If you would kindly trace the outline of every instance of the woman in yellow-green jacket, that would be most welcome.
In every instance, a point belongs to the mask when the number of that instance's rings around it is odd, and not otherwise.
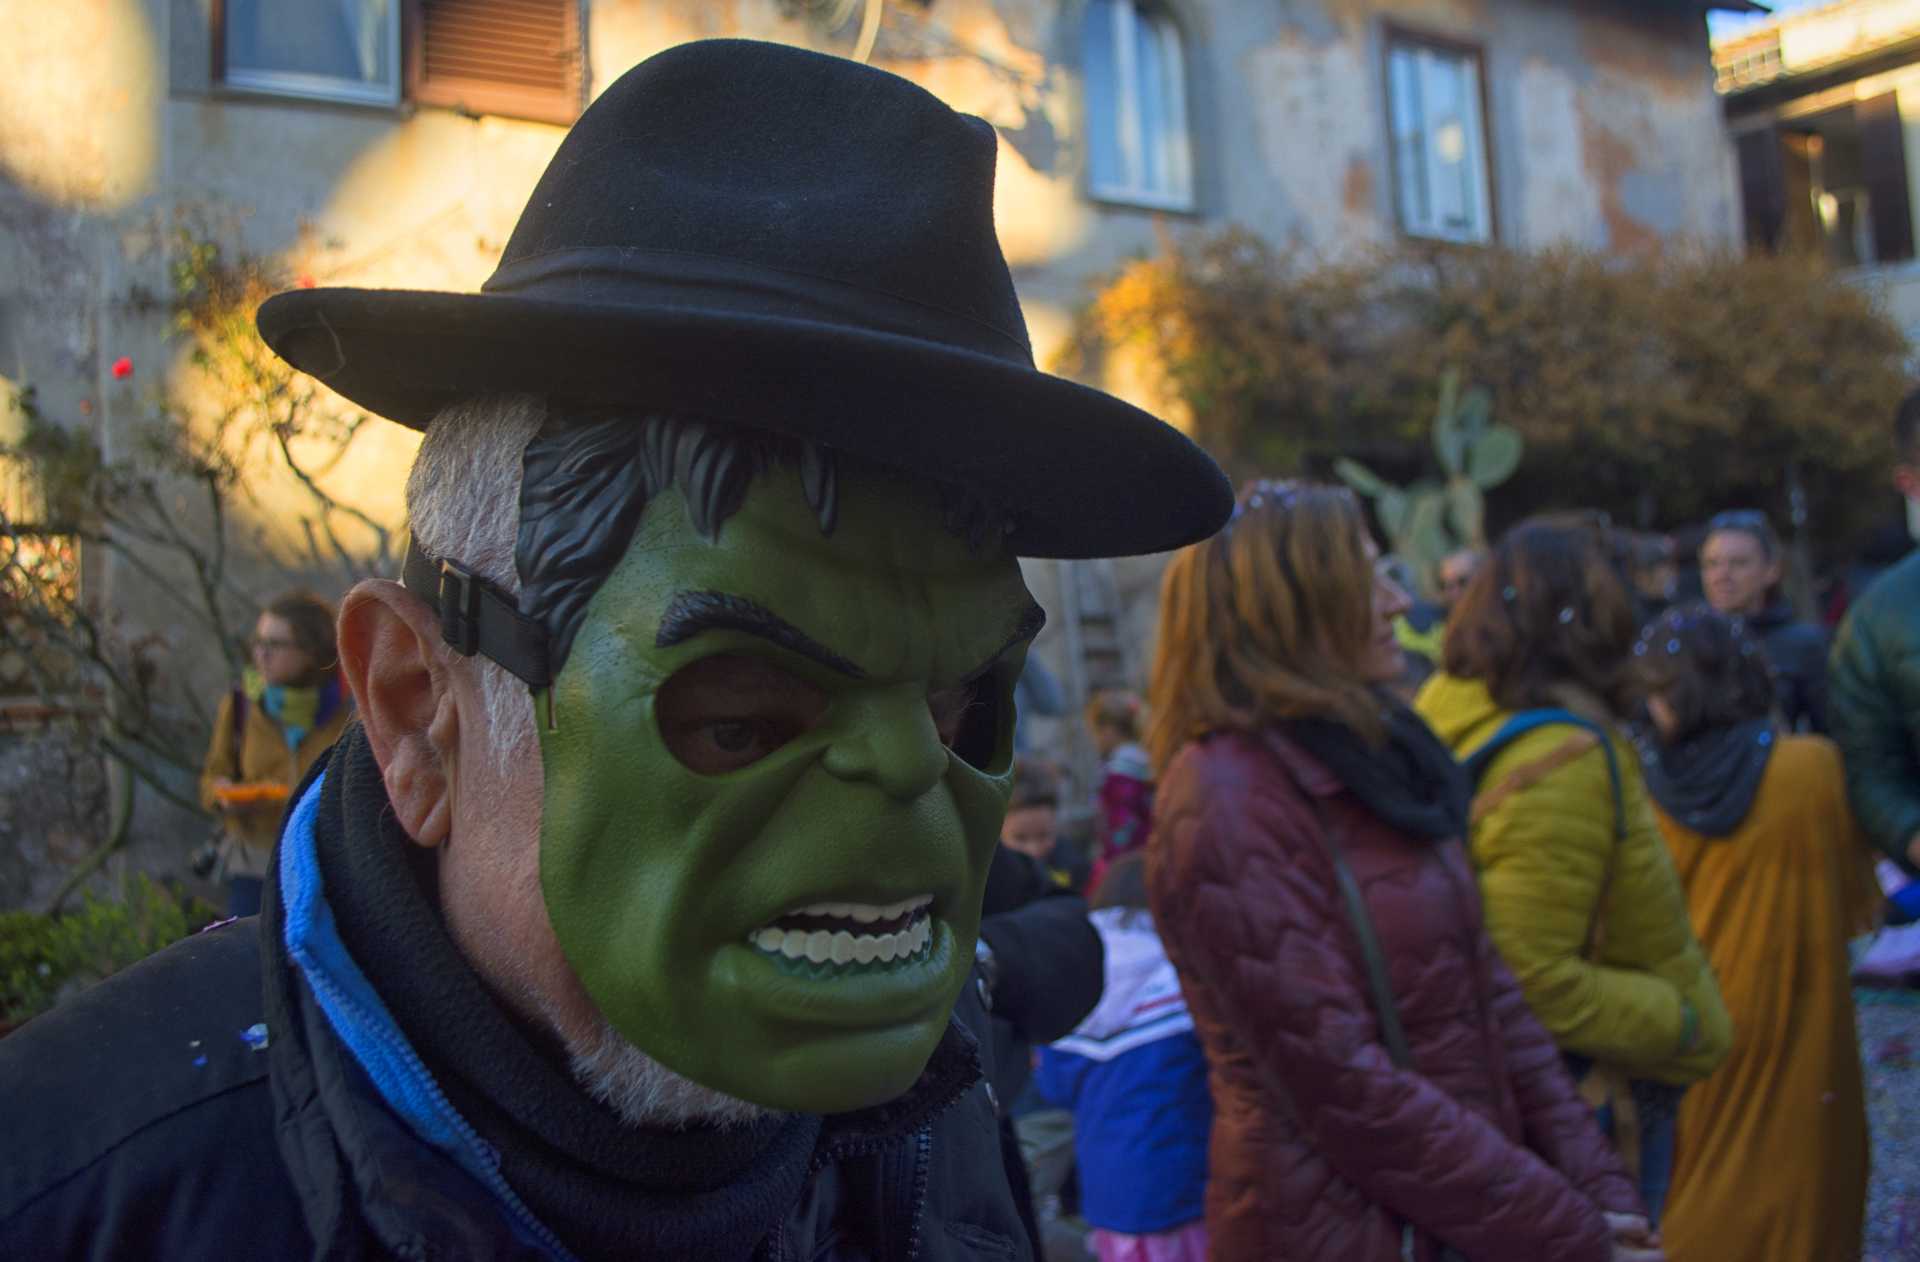
[[[1538,1018],[1552,1034],[1657,1216],[1672,1174],[1674,1122],[1679,1090],[1707,1076],[1730,1051],[1733,1029],[1710,968],[1689,924],[1686,903],[1621,720],[1638,704],[1631,651],[1637,630],[1632,598],[1615,565],[1608,531],[1588,519],[1536,518],[1510,531],[1469,588],[1450,620],[1442,672],[1421,691],[1416,708],[1476,777],[1471,843],[1490,933]]]

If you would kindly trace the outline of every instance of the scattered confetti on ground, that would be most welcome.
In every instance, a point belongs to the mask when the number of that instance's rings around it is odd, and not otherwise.
[[[1873,1140],[1866,1245],[1862,1262],[1913,1262],[1920,1257],[1920,1053],[1920,990],[1856,989],[1862,1058],[1865,1068],[1869,1119]]]

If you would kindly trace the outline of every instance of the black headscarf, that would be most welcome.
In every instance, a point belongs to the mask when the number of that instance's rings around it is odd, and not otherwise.
[[[1771,720],[1763,718],[1704,730],[1670,746],[1648,738],[1641,741],[1645,779],[1650,793],[1669,816],[1684,826],[1707,837],[1725,837],[1737,830],[1750,812],[1776,743]]]
[[[1384,747],[1371,747],[1354,728],[1327,717],[1283,720],[1282,731],[1320,761],[1377,817],[1400,832],[1435,841],[1466,837],[1472,791],[1467,776],[1451,753],[1420,717],[1400,701],[1383,700],[1388,735]]]

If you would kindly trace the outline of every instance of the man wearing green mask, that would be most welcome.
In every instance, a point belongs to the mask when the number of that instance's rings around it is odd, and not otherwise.
[[[1009,787],[1015,682],[1041,618],[1013,558],[1164,551],[1216,530],[1231,505],[1223,477],[1189,441],[1125,403],[1036,371],[991,220],[992,130],[890,74],[786,47],[714,40],[667,51],[610,85],[562,143],[483,293],[298,290],[262,307],[260,329],[277,352],[369,410],[427,431],[407,487],[413,537],[402,582],[363,582],[342,604],[338,645],[361,717],[297,793],[276,847],[262,913],[178,945],[0,1042],[0,1092],[19,1142],[0,1162],[0,1256],[861,1259],[1013,1258],[1029,1252],[1000,1163],[973,970],[982,893]]]

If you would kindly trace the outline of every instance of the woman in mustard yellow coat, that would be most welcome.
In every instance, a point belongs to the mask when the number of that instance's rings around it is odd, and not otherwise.
[[[318,596],[296,591],[275,599],[260,613],[250,645],[253,664],[242,684],[220,702],[200,782],[202,804],[222,819],[218,874],[228,887],[229,915],[257,914],[266,867],[290,791],[340,735],[351,713],[352,699],[338,673],[333,609]]]
[[[1733,1055],[1717,1073],[1686,1095],[1679,1114],[1678,1161],[1664,1228],[1670,1262],[1820,1262],[1861,1257],[1869,1156],[1865,1095],[1847,967],[1846,941],[1872,924],[1878,901],[1866,844],[1850,813],[1838,749],[1823,737],[1782,735],[1775,728],[1773,682],[1763,644],[1736,622],[1702,606],[1670,613],[1647,628],[1638,646],[1652,689],[1647,703],[1654,730],[1646,745],[1647,776],[1696,928],[1736,1021]]]
[[[1615,569],[1608,533],[1590,520],[1532,519],[1510,532],[1471,584],[1449,623],[1443,669],[1422,690],[1415,707],[1477,778],[1470,842],[1490,933],[1538,1019],[1553,1036],[1657,1216],[1670,1180],[1676,1091],[1705,1077],[1728,1055],[1733,1028],[1704,954],[1690,927],[1680,884],[1660,835],[1633,751],[1619,724],[1639,703],[1632,654],[1637,628],[1630,592]]]

